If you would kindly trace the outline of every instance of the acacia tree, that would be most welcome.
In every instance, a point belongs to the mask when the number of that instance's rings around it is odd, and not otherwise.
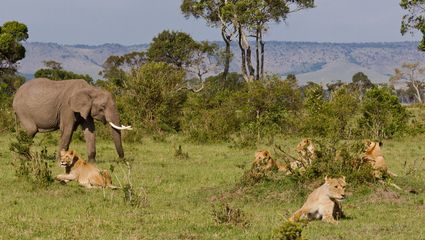
[[[220,26],[222,35],[226,45],[226,52],[230,53],[230,44],[231,38],[237,34],[238,38],[238,42],[241,52],[241,71],[245,81],[251,81],[254,79],[260,79],[264,74],[264,45],[263,36],[268,28],[268,23],[273,22],[278,23],[286,19],[290,12],[298,11],[302,9],[314,7],[314,0],[183,0],[181,7],[183,12],[186,16],[203,17],[211,26]],[[256,44],[256,68],[253,67],[251,54],[252,50],[248,40],[249,37],[254,37]],[[231,58],[226,58],[225,69],[227,69]]]
[[[246,57],[245,63],[248,71],[242,70],[242,73],[246,72],[250,73],[247,79],[255,78],[257,80],[264,77],[264,48],[265,44],[263,40],[263,35],[268,29],[268,24],[271,22],[279,23],[287,19],[289,13],[299,11],[303,9],[314,7],[314,0],[239,0],[235,2],[235,12],[234,17],[236,18],[233,22],[237,25],[236,28],[238,29],[241,51],[246,53],[242,55]],[[256,72],[254,77],[254,67],[252,66],[251,55],[251,49],[247,40],[247,36],[255,38],[256,58]]]
[[[206,41],[200,42],[195,41],[189,34],[182,32],[165,30],[153,39],[147,51],[148,60],[156,62],[164,62],[185,70],[195,75],[202,84],[201,89],[203,85],[203,76],[209,72],[216,69],[219,63],[218,47],[216,44],[212,44]],[[179,88],[188,88],[187,85]],[[200,89],[194,90],[190,88],[193,91],[200,91]]]
[[[425,88],[425,67],[420,65],[418,61],[415,63],[406,63],[402,64],[401,68],[396,68],[394,75],[391,76],[389,80],[391,85],[393,85],[401,81],[405,83],[409,88],[413,88],[415,92],[415,97],[418,103],[423,103],[423,95]]]
[[[425,0],[400,0],[400,6],[409,12],[402,17],[401,27],[401,31],[402,35],[408,32],[413,33],[414,30],[419,30],[422,34],[422,38],[418,46],[419,50],[425,51],[425,16],[424,18],[425,10]]]

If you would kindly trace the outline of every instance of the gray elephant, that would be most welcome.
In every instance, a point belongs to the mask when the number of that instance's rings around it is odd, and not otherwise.
[[[39,78],[28,81],[19,88],[13,100],[13,108],[22,126],[32,138],[37,132],[48,132],[57,130],[61,130],[61,137],[59,149],[68,150],[73,133],[80,124],[83,130],[88,152],[88,160],[94,163],[96,154],[95,143],[95,130],[94,119],[98,120],[105,124],[108,122],[111,125],[114,144],[119,157],[123,158],[124,154],[121,137],[121,130],[132,128],[123,126],[119,127],[120,123],[120,118],[112,93],[90,85],[84,80],[72,80],[54,81],[42,78]]]

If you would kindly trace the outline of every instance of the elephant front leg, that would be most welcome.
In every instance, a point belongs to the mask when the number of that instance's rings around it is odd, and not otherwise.
[[[86,144],[88,155],[88,161],[91,162],[95,162],[96,153],[95,140],[95,126],[93,120],[94,119],[89,119],[81,124],[84,132],[84,136]]]
[[[73,126],[71,125],[72,126],[67,126],[60,130],[62,131],[61,137],[58,154],[58,159],[60,158],[59,154],[61,150],[68,150],[69,148],[70,143],[72,138],[73,132]]]

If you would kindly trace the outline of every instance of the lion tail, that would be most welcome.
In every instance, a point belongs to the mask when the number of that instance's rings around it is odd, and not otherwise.
[[[113,189],[118,189],[119,187],[112,185],[112,178],[110,174],[107,170],[103,170],[102,169],[101,174],[104,180],[106,188],[107,187]]]
[[[295,222],[299,221],[302,216],[303,216],[303,212],[302,209],[300,209],[296,211],[288,220],[291,222]]]

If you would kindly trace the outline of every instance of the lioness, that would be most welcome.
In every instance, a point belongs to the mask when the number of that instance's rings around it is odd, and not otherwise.
[[[269,151],[265,150],[260,150],[255,153],[255,158],[252,164],[252,167],[257,168],[263,171],[269,171],[275,168],[279,171],[288,172],[289,172],[288,168],[285,163],[281,163],[277,161],[272,158]]]
[[[339,201],[343,200],[345,197],[345,188],[346,184],[345,180],[345,176],[339,178],[331,178],[325,177],[325,183],[313,191],[308,197],[302,208],[298,210],[290,217],[289,221],[297,221],[300,219],[314,220],[315,219],[321,219],[324,221],[331,223],[337,223],[336,219],[343,217],[342,207]]]
[[[60,162],[61,166],[65,168],[67,174],[61,174],[57,175],[55,179],[66,183],[70,181],[75,180],[82,186],[87,187],[85,188],[101,187],[118,188],[112,185],[112,179],[108,171],[104,170],[100,171],[94,164],[88,163],[79,157],[74,150],[70,150],[66,151],[61,149],[60,156]]]
[[[316,148],[311,139],[307,138],[303,138],[300,143],[297,145],[296,150],[299,154],[301,159],[300,159],[303,164],[303,165],[307,166],[311,165],[313,161],[317,159]]]
[[[375,178],[382,178],[383,174],[387,174],[391,176],[396,176],[395,174],[389,171],[380,148],[382,146],[382,142],[377,142],[369,140],[365,140],[365,149],[363,159],[364,160],[368,161],[372,165],[373,171],[374,169],[373,174]]]

